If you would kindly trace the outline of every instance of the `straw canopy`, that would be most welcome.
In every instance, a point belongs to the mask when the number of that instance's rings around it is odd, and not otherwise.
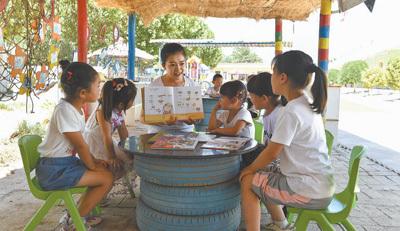
[[[228,18],[245,17],[257,19],[280,18],[290,20],[305,20],[309,14],[320,6],[322,0],[95,0],[97,5],[101,7],[112,8],[117,8],[130,13],[134,12],[140,15],[144,23],[147,25],[155,18],[170,13],[180,13],[188,15],[204,17],[213,17]]]

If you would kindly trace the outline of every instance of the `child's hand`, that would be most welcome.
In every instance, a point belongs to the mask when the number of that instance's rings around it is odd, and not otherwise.
[[[165,125],[174,125],[176,123],[177,119],[177,117],[173,116],[171,116],[170,119],[165,121],[164,124]]]
[[[94,160],[95,164],[95,170],[107,170],[108,168],[108,163],[106,161],[98,159],[96,159]]]
[[[180,120],[183,121],[185,123],[189,125],[195,124],[195,123],[199,122],[199,120],[195,120],[190,117],[186,120]]]
[[[241,171],[239,178],[239,182],[241,182],[244,176],[245,177],[246,175],[250,175],[254,174],[255,171],[248,166],[249,167],[247,167]]]
[[[221,105],[219,100],[214,107],[214,108],[212,109],[216,111],[221,109]]]

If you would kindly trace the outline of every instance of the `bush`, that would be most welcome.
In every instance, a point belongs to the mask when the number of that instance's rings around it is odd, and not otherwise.
[[[34,124],[30,124],[25,120],[24,120],[18,124],[18,126],[17,131],[13,134],[11,138],[20,137],[24,135],[31,134],[35,134],[43,137],[45,135],[46,131],[45,126],[38,122]]]
[[[11,111],[12,111],[12,109],[9,105],[2,103],[0,103],[0,110]]]

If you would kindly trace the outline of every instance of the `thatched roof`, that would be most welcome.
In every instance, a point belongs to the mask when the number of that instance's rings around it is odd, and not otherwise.
[[[149,24],[156,17],[170,13],[180,13],[188,15],[204,17],[213,17],[228,18],[245,17],[257,19],[265,19],[278,17],[290,20],[305,20],[309,14],[320,6],[322,0],[95,0],[97,5],[101,7],[114,8],[118,8],[129,13],[134,12],[140,15],[145,24]]]

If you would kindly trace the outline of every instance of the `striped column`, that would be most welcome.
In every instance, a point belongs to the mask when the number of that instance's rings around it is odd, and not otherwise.
[[[275,55],[278,55],[282,53],[283,52],[282,35],[282,19],[280,18],[275,18]]]
[[[331,5],[331,0],[321,0],[320,20],[319,29],[319,43],[318,50],[319,48],[318,57],[318,63],[319,67],[327,73],[328,72],[329,56],[329,37],[330,27]]]

